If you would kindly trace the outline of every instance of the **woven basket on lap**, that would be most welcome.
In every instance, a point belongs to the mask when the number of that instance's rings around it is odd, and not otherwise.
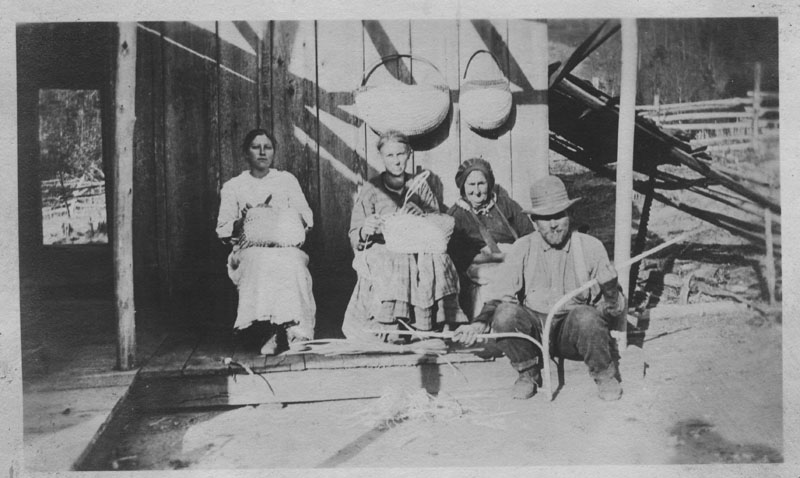
[[[444,214],[431,214],[420,216],[404,213],[397,213],[384,218],[383,233],[387,249],[393,252],[402,253],[446,253],[448,242],[453,232],[454,226],[454,217]]]
[[[448,114],[450,106],[450,92],[439,71],[431,62],[422,58],[399,54],[384,57],[365,74],[360,87],[354,93],[355,103],[359,116],[378,134],[388,131],[397,131],[410,136],[420,135],[432,131],[442,123]],[[438,74],[440,81],[433,84],[408,84],[398,81],[377,85],[367,85],[367,81],[375,70],[387,61],[405,57],[428,64]]]
[[[492,53],[486,50],[477,50],[470,58],[465,69],[464,77],[466,81],[462,84],[459,102],[461,118],[472,128],[477,130],[486,131],[497,129],[505,123],[510,115],[513,101],[508,79],[504,78],[486,79],[474,79],[466,80],[470,64],[478,53],[485,53],[491,55],[499,69],[499,63]]]
[[[305,240],[305,229],[300,215],[296,210],[288,208],[254,207],[248,210],[244,223],[244,228],[241,243],[243,247],[301,247]]]

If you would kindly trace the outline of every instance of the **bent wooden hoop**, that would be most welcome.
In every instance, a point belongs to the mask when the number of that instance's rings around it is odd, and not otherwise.
[[[477,338],[517,338],[527,340],[535,345],[542,351],[543,359],[542,390],[549,402],[553,400],[554,391],[550,367],[550,344],[548,339],[554,316],[561,310],[565,304],[578,295],[598,283],[596,279],[592,279],[565,295],[554,304],[545,321],[542,334],[543,340],[539,342],[526,334],[516,332],[512,333],[493,333],[479,334]],[[696,234],[700,230],[693,230],[680,235],[632,258],[614,267],[618,269],[623,269],[661,250]],[[403,335],[418,335],[423,337],[440,338],[452,338],[454,332],[438,333],[415,331],[390,331],[385,333]]]
[[[553,398],[553,391],[551,374],[550,369],[550,347],[549,340],[544,340],[545,337],[549,338],[550,330],[552,326],[552,321],[556,314],[562,309],[565,304],[578,295],[598,283],[597,279],[592,279],[584,284],[563,296],[551,309],[547,317],[543,328],[542,337],[543,337],[541,349],[543,356],[543,384],[542,389],[550,402]],[[680,235],[632,258],[614,267],[617,269],[624,269],[648,256],[685,239],[698,232],[698,230],[693,230]]]

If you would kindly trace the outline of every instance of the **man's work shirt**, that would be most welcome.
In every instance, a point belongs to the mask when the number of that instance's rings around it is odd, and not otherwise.
[[[562,249],[556,249],[547,244],[538,231],[518,239],[506,256],[503,266],[503,272],[498,274],[498,280],[489,285],[489,297],[505,301],[516,301],[518,297],[522,300],[523,305],[535,311],[547,314],[556,302],[591,279],[600,277],[606,280],[617,277],[616,271],[610,263],[604,246],[597,238],[574,231]],[[565,312],[579,305],[590,303],[590,296],[598,295],[599,291],[595,286],[595,292],[589,289],[573,299],[564,306]],[[575,264],[580,258],[577,251],[582,251],[582,264]],[[574,244],[577,239],[581,244]]]

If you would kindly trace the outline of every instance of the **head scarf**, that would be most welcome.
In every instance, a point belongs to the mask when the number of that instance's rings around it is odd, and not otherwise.
[[[489,195],[491,197],[495,184],[495,180],[490,163],[482,158],[472,158],[461,163],[455,176],[455,181],[463,197],[464,193],[464,183],[471,172],[476,171],[481,171],[484,175],[486,177]]]

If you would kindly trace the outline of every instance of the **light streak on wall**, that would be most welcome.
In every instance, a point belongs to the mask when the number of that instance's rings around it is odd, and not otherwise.
[[[319,149],[319,157],[328,161],[333,168],[342,175],[343,178],[354,184],[359,185],[363,183],[361,176],[354,172],[336,158],[327,150],[320,146]],[[306,146],[312,149],[316,149],[319,145],[300,128],[294,125],[294,136],[297,141]]]

